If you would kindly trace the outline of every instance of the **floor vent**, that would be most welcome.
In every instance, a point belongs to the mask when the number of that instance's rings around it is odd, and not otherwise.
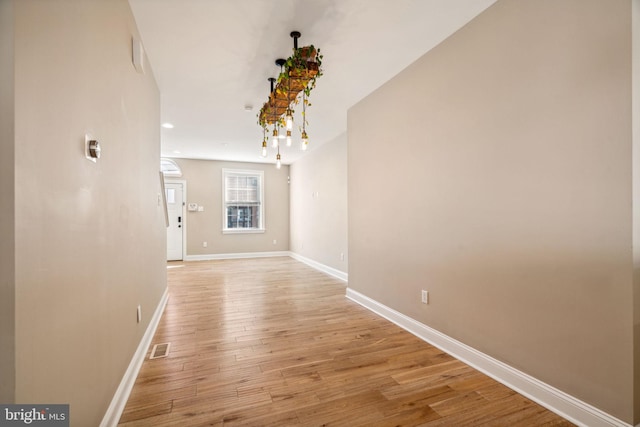
[[[161,344],[155,344],[152,349],[150,357],[150,359],[154,359],[167,357],[169,353],[170,343],[163,343]]]

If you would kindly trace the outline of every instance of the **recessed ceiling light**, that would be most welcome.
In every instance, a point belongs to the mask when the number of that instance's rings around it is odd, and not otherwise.
[[[176,154],[181,154],[181,151],[177,150],[174,150],[173,153]]]
[[[170,129],[174,128],[174,125],[168,122],[166,122],[161,125],[164,128]]]

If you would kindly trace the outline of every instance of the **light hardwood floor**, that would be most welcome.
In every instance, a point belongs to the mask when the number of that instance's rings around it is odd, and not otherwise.
[[[168,358],[145,360],[120,421],[120,426],[289,426],[568,426],[572,424],[380,317],[345,298],[345,284],[290,258],[270,258],[182,263],[171,263],[168,272],[170,298],[152,343],[171,343]]]

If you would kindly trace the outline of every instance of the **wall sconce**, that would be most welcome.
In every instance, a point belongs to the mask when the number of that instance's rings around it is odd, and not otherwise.
[[[89,160],[95,163],[100,156],[101,150],[100,146],[99,141],[95,140],[91,135],[87,134],[85,136],[85,157]]]

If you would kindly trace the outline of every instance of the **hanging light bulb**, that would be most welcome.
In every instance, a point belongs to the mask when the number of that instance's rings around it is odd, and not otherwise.
[[[279,169],[281,168],[281,157],[279,151],[276,157],[276,168]]]
[[[274,148],[278,147],[279,142],[278,141],[279,138],[277,124],[278,123],[274,124],[273,135],[273,140],[272,145]]]
[[[274,93],[274,84],[277,80],[271,76],[269,79],[271,91],[270,98],[271,104],[270,109],[273,114],[274,118],[276,118],[276,107]],[[272,145],[274,148],[278,147],[278,125],[277,120],[274,120],[273,139]]]
[[[263,127],[263,133],[262,152],[262,157],[266,157],[267,153],[267,138],[266,134],[267,132],[266,123]]]
[[[292,145],[292,141],[291,130],[287,130],[286,133],[286,143],[287,147],[290,147]]]
[[[303,92],[303,99],[302,124],[301,145],[301,149],[302,151],[306,151],[308,147],[308,136],[306,132],[306,104],[307,106],[306,92]]]
[[[285,115],[286,123],[286,129],[287,131],[291,131],[293,128],[293,113],[289,107],[286,112],[286,117]]]
[[[291,131],[293,128],[293,112],[290,107],[291,103],[290,95],[291,91],[291,78],[288,78],[287,105],[287,107],[285,115],[285,126],[287,131]]]

